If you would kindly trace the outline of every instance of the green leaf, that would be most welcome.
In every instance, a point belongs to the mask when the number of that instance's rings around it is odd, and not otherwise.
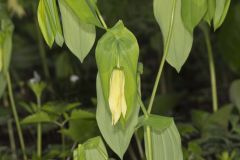
[[[194,155],[194,157],[197,156],[197,157],[202,155],[203,153],[201,152],[203,152],[201,147],[197,142],[193,141],[191,142],[189,142],[188,145],[188,151]]]
[[[232,111],[232,109],[231,105],[227,105],[223,107],[222,107],[216,112],[212,114],[207,113],[209,112],[202,111],[198,111],[196,110],[192,112],[192,119],[193,123],[196,127],[202,131],[204,130],[208,130],[209,129],[213,127],[211,126],[221,127],[221,129],[227,129],[228,125],[228,121],[230,120],[230,116]],[[223,117],[225,118],[222,118]]]
[[[217,30],[222,24],[223,23],[226,16],[228,12],[229,7],[231,2],[231,0],[216,0],[216,8],[215,13],[213,18],[214,26],[214,30]]]
[[[31,124],[40,123],[47,122],[51,122],[51,120],[49,116],[46,112],[40,111],[42,112],[35,113],[24,118],[21,122],[23,124]]]
[[[188,123],[178,123],[177,125],[181,136],[185,138],[189,138],[193,135],[195,135],[199,132],[198,131],[193,125],[194,124]]]
[[[83,145],[79,144],[81,145],[78,145],[78,148],[74,150],[73,155],[73,160],[86,160],[86,157]]]
[[[71,110],[75,108],[81,104],[78,102],[72,103],[66,104],[68,103],[53,102],[49,102],[47,103],[42,106],[42,110],[44,110],[44,111],[52,114],[59,115],[59,116],[65,113],[66,112]]]
[[[162,131],[156,130],[155,128],[151,128],[151,139],[153,159],[151,160],[183,160],[183,156],[181,146],[181,139],[178,131],[176,126],[175,125],[174,121],[173,120],[171,124],[169,127]],[[148,153],[149,151],[147,145],[148,147],[148,142],[146,139],[146,130],[144,134],[146,152]]]
[[[213,18],[215,14],[216,6],[216,0],[207,0],[208,5],[207,8],[207,12],[204,18],[204,19],[211,27],[211,23]]]
[[[194,29],[200,22],[204,16],[207,10],[207,0],[182,0],[182,10],[181,8],[182,14],[182,19],[186,27],[189,31],[191,33],[192,33]]]
[[[169,117],[165,117],[156,115],[149,115],[149,117],[141,116],[139,119],[138,125],[137,128],[141,127],[142,126],[149,126],[156,129],[157,130],[162,131],[169,127],[173,122],[173,118]]]
[[[230,117],[232,110],[233,109],[231,105],[228,105],[221,107],[218,111],[211,115],[208,120],[208,123],[211,123],[216,124],[224,128],[225,129],[229,128],[228,127],[228,125],[230,118]]]
[[[198,110],[193,110],[191,113],[191,118],[194,125],[195,126],[199,129],[203,129],[206,124],[208,124],[208,119],[210,115],[209,113],[204,111]]]
[[[108,102],[109,93],[110,79],[113,69],[117,67],[118,59],[119,57],[119,64],[123,69],[125,77],[125,94],[127,106],[127,110],[126,119],[128,119],[131,115],[136,106],[137,100],[137,70],[139,51],[139,47],[137,41],[135,37],[124,25],[120,20],[113,28],[108,30],[98,42],[96,49],[96,57],[97,65],[99,70],[99,74],[103,91],[105,102]]]
[[[126,151],[129,145],[132,136],[135,130],[136,124],[137,126],[138,120],[139,107],[138,105],[134,106],[133,115],[127,121],[125,126],[124,127],[119,123],[113,126],[112,123],[112,118],[109,107],[105,101],[104,99],[102,87],[99,75],[97,77],[97,98],[98,102],[97,107],[97,114],[96,112],[98,126],[105,140],[112,150],[122,159],[124,154]]]
[[[75,141],[79,142],[83,142],[85,140],[89,138],[97,135],[98,131],[97,123],[96,122],[95,116],[88,112],[80,110],[73,110],[70,117],[69,122],[69,128],[67,129],[62,130],[62,133],[69,137]]]
[[[57,7],[56,0],[41,0],[39,1],[38,10],[38,20],[40,28],[46,42],[50,48],[52,47],[54,40],[55,40],[58,45],[61,46],[63,45],[64,41],[62,34],[62,31],[59,18]]]
[[[35,103],[29,104],[25,102],[21,102],[20,101],[19,106],[23,108],[21,109],[23,109],[30,114],[32,114],[36,112],[34,104],[35,106],[36,104]]]
[[[3,72],[5,75],[8,71],[8,70],[11,58],[12,50],[12,36],[14,28],[12,23],[10,19],[1,19],[0,34],[0,72]]]
[[[240,80],[236,80],[233,82],[232,83],[230,87],[230,98],[233,104],[234,104],[238,109],[240,113]]]
[[[169,38],[169,49],[167,54],[167,58],[168,63],[172,66],[179,72],[188,57],[191,50],[193,39],[192,35],[189,32],[185,27],[182,20],[181,13],[181,0],[154,0],[154,14],[157,21],[161,29],[163,35],[164,43],[164,48],[166,51],[167,39]],[[170,26],[173,18],[173,22],[172,35],[173,36],[169,37],[170,34],[169,32],[171,27]]]
[[[6,80],[3,74],[0,72],[0,98],[1,98],[5,90],[6,86],[7,82],[6,84]]]
[[[43,92],[47,85],[45,82],[41,82],[40,80],[40,82],[36,82],[32,81],[32,83],[30,80],[29,85],[29,86],[34,93],[36,97],[41,97]]]
[[[63,30],[64,34],[65,42],[68,47],[73,54],[80,59],[81,63],[88,54],[93,46],[96,36],[95,26],[91,24],[87,24],[80,20],[79,19],[72,11],[67,5],[67,3],[73,3],[73,1],[72,1],[59,0],[59,4],[62,17]],[[75,2],[79,2],[84,0],[79,0],[81,1],[74,1]]]
[[[95,119],[95,114],[90,112],[79,109],[77,111],[76,109],[74,113],[76,114],[72,114],[70,118],[71,120],[78,119]]]
[[[217,32],[217,38],[216,36],[218,52],[220,53],[223,58],[222,58],[232,71],[237,74],[240,75],[240,61],[239,54],[240,48],[239,44],[240,40],[240,31],[239,33],[240,27],[240,22],[239,18],[240,12],[240,3],[237,3],[233,5],[229,11],[228,15],[221,28],[222,29]]]
[[[65,2],[75,15],[84,23],[91,24],[95,25],[99,27],[103,27],[102,26],[100,22],[96,13],[95,7],[96,9],[97,5],[96,7],[96,1],[94,0],[61,0],[59,1]]]
[[[74,160],[107,160],[108,158],[108,156],[107,151],[103,142],[101,138],[102,137],[95,137],[90,139],[83,144],[79,145],[77,149],[74,150]]]
[[[237,115],[232,115],[230,121],[232,129],[231,128],[232,131],[237,133],[240,134],[240,128],[239,121],[240,117]]]

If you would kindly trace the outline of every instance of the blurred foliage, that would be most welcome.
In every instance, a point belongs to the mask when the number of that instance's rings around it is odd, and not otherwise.
[[[28,84],[34,72],[38,73],[47,86],[42,96],[43,111],[50,118],[44,125],[43,141],[45,159],[61,158],[71,155],[71,148],[76,147],[76,142],[83,142],[88,138],[95,136],[99,133],[94,115],[96,107],[94,100],[96,96],[96,88],[95,84],[97,71],[94,55],[94,50],[87,56],[83,65],[77,59],[66,47],[60,48],[55,45],[51,50],[43,41],[36,18],[36,6],[39,1],[10,0],[9,4],[1,5],[5,1],[1,0],[0,11],[0,17],[7,15],[4,10],[8,8],[15,27],[13,41],[13,53],[10,68],[14,83],[14,91],[21,120],[36,112],[35,96]],[[175,116],[182,137],[185,160],[239,160],[240,154],[240,121],[239,98],[240,90],[228,91],[233,81],[240,78],[240,1],[232,0],[229,13],[222,27],[215,33],[211,35],[217,70],[217,80],[220,104],[225,106],[215,113],[211,114],[211,92],[205,44],[201,33],[197,28],[194,33],[194,44],[190,57],[179,75],[167,64],[162,80],[160,91],[154,103],[153,113],[158,114]],[[163,47],[160,32],[152,12],[152,4],[147,0],[132,1],[128,0],[98,0],[98,5],[105,20],[109,26],[113,26],[119,19],[123,20],[128,27],[137,37],[140,48],[140,60],[144,65],[144,70],[142,78],[142,95],[147,103],[160,60]],[[0,159],[9,160],[13,158],[10,146],[6,121],[12,118],[7,97],[7,93],[3,93],[3,97],[0,101]],[[23,128],[29,153],[35,152],[35,147],[32,142],[36,140],[35,136],[34,125],[24,124]],[[65,151],[63,151],[61,132],[65,136]],[[44,63],[46,63],[50,74],[48,78],[44,70]],[[102,30],[97,30],[97,40],[102,34]],[[46,53],[46,60],[42,57],[41,52]],[[0,92],[3,90],[0,85]],[[17,135],[14,128],[14,135]],[[132,144],[135,145],[135,139]],[[39,117],[35,118],[39,121]]]

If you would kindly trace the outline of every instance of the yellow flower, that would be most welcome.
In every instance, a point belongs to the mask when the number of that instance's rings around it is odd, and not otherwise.
[[[125,118],[127,110],[127,108],[125,96],[124,92],[125,82],[125,78],[123,70],[119,69],[114,69],[111,76],[110,81],[110,88],[109,97],[108,102],[109,100],[109,105],[112,116],[112,124],[115,125],[118,121],[122,114],[123,118]]]

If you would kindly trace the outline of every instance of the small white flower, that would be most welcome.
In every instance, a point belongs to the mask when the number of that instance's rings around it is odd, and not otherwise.
[[[30,79],[29,82],[31,84],[37,83],[41,81],[41,78],[39,74],[35,71],[33,73],[33,78]]]
[[[71,75],[70,78],[70,82],[74,83],[78,81],[79,80],[79,76],[77,75]]]

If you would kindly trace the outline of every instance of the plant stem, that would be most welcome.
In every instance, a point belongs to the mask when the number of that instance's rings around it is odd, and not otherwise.
[[[147,160],[153,160],[153,159],[152,155],[153,157],[152,144],[151,130],[150,126],[148,126],[144,129],[146,130],[146,134],[147,144],[148,152],[146,154]]]
[[[166,41],[166,46],[165,44],[163,55],[159,68],[156,79],[154,85],[152,93],[149,104],[148,108],[148,112],[150,115],[152,108],[153,104],[156,94],[156,93],[161,76],[166,59],[167,55],[169,51],[170,41],[172,36],[172,32],[174,24],[175,11],[176,5],[176,0],[173,0],[172,12],[171,19],[169,27],[169,30]],[[150,126],[147,126],[146,129],[146,135],[148,147],[148,157],[147,155],[148,160],[152,160],[153,153],[152,150],[152,145],[151,130]]]
[[[139,151],[140,157],[142,160],[145,158],[144,155],[144,154],[141,142],[138,135],[137,130],[134,134],[134,135],[137,145]]]
[[[97,7],[95,8],[100,21],[105,29],[107,30],[108,28],[100,12],[98,8]]]
[[[128,152],[129,150],[129,154],[131,158],[131,160],[138,160],[133,149],[132,145],[130,145],[129,148]]]
[[[12,123],[12,119],[9,119],[7,122],[8,127],[8,131],[10,143],[12,156],[12,159],[15,160],[17,159],[16,148],[15,140],[14,135]]]
[[[209,34],[209,31],[206,26],[201,26],[201,28],[203,32],[207,48],[208,56],[209,66],[211,82],[212,99],[213,112],[216,112],[218,109],[218,103],[217,88],[216,79],[215,64],[214,60],[212,47]]]
[[[152,160],[152,146],[151,135],[151,131],[149,126],[148,125],[145,129],[147,134],[146,133],[147,143],[148,153],[147,151],[146,156],[148,160]],[[147,111],[145,106],[140,97],[141,96],[138,96],[138,100],[140,104],[140,106],[143,112],[145,117],[147,118],[149,117],[149,113]],[[141,154],[141,146],[140,142],[136,142],[138,143],[138,146],[141,157],[145,157]],[[139,137],[136,137],[136,132],[135,135],[136,139]]]
[[[140,104],[140,106],[144,114],[144,115],[146,118],[150,116],[149,115],[144,104],[141,99],[139,95],[138,97],[138,101]]]
[[[160,80],[164,65],[165,64],[167,55],[169,51],[170,42],[172,35],[172,31],[174,23],[172,22],[174,22],[175,12],[176,4],[176,0],[174,0],[173,3],[172,13],[171,18],[169,29],[168,35],[167,36],[166,45],[164,49],[163,55],[159,68],[156,79],[154,85],[152,93],[149,104],[148,108],[148,112],[150,115],[152,108],[153,104],[156,94],[156,93],[158,86]]]
[[[37,125],[37,156],[40,160],[42,156],[42,125],[40,121]],[[41,110],[41,97],[39,96],[37,96],[37,100],[38,112],[42,111]]]
[[[75,142],[72,146],[71,148],[71,152],[74,152],[74,150],[76,147],[78,143]],[[71,160],[71,156],[70,156],[65,160]]]
[[[13,95],[12,88],[11,79],[9,73],[9,71],[6,75],[7,82],[8,88],[8,92],[10,100],[11,106],[13,113],[13,114],[15,121],[17,129],[19,139],[21,148],[23,155],[23,159],[26,160],[27,160],[27,157],[25,151],[25,145],[23,136],[22,131],[20,124],[19,118],[18,116],[16,107]]]
[[[62,153],[66,152],[65,151],[65,136],[62,132],[61,134],[62,144]],[[62,127],[61,125],[61,132],[64,128],[63,125]],[[65,154],[63,157],[63,160],[65,159]]]

